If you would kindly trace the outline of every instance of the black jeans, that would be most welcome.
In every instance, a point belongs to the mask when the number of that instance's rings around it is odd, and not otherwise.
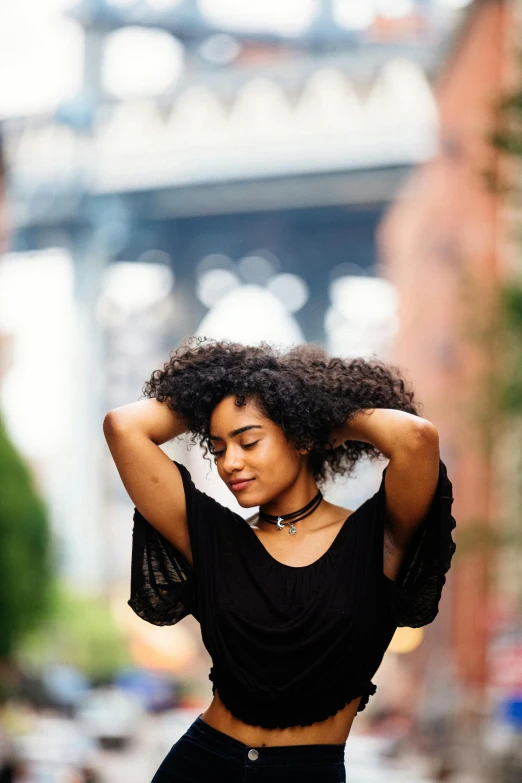
[[[269,747],[251,747],[210,726],[199,716],[180,739],[174,744],[161,764],[153,778],[152,783],[269,783],[345,783],[346,777],[344,762],[345,744],[325,744],[293,745]]]

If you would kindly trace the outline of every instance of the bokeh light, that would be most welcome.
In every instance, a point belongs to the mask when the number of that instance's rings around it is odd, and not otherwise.
[[[126,9],[136,5],[140,0],[106,0],[107,4],[116,8]]]
[[[163,263],[151,263],[125,262],[121,261],[112,264],[104,270],[102,290],[103,295],[107,300],[121,311],[130,314],[151,308],[166,298],[171,293],[174,283],[174,274],[171,268]]]
[[[27,8],[27,3],[18,3],[12,0],[8,3],[9,12],[4,11],[1,17],[0,34],[0,82],[2,86],[0,93],[0,117],[23,115],[54,110],[61,102],[72,98],[81,86],[83,63],[84,39],[81,27],[64,17],[49,15],[49,9],[44,7],[48,14],[39,14],[37,8],[33,15],[33,7]]]
[[[349,277],[345,276],[335,279],[330,285],[329,290],[332,303],[335,309],[347,319],[355,320],[362,322],[369,319],[373,320],[377,317],[385,321],[395,312],[397,301],[397,295],[393,286],[386,280],[370,277]]]
[[[328,335],[329,352],[333,355],[358,355],[367,357],[375,352],[384,358],[388,357],[397,326],[397,293],[394,286],[388,280],[362,275],[343,275],[334,278],[328,286],[332,305],[327,311],[325,317],[325,330]]]
[[[398,627],[392,639],[389,648],[389,650],[394,653],[402,655],[411,652],[419,647],[423,640],[425,635],[423,628]]]
[[[282,273],[271,278],[267,285],[267,289],[280,299],[290,313],[294,313],[299,311],[309,299],[310,293],[309,289],[303,278],[297,275],[288,273]]]
[[[239,277],[233,272],[227,269],[217,268],[208,270],[198,277],[196,290],[198,298],[206,307],[211,308],[225,295],[241,284]]]
[[[200,55],[210,63],[217,65],[222,65],[230,63],[238,56],[242,48],[239,42],[233,36],[223,33],[210,36],[204,40],[199,49]]]
[[[145,97],[163,92],[177,81],[183,69],[184,49],[181,43],[166,31],[145,29],[138,27],[127,27],[113,33],[106,42],[103,72],[103,81],[105,89],[116,97],[123,98]]]
[[[437,0],[437,3],[442,6],[452,10],[459,10],[464,8],[468,6],[473,0]]]
[[[416,5],[414,0],[376,0],[376,9],[378,14],[384,18],[397,19],[410,15],[415,11]]]
[[[264,288],[254,285],[241,285],[229,292],[221,298],[203,319],[198,328],[197,334],[223,339],[230,339],[249,344],[257,344],[264,339],[280,344],[299,343],[304,341],[302,330],[279,298]]]
[[[373,0],[365,0],[365,2],[355,2],[352,0],[334,0],[333,11],[333,17],[338,24],[350,30],[363,30],[369,26],[374,20],[375,16],[375,5]]]
[[[215,24],[234,29],[262,29],[292,35],[297,35],[305,30],[315,17],[319,9],[319,0],[287,0],[283,2],[279,0],[266,0],[256,3],[239,3],[235,0],[199,0],[199,6],[204,14]]]
[[[279,260],[272,254],[268,254],[263,251],[254,251],[256,252],[242,258],[238,263],[238,270],[242,277],[247,282],[263,285],[278,271],[280,265]]]
[[[74,306],[73,292],[74,284],[72,260],[66,250],[50,249],[36,253],[14,253],[4,256],[0,265],[0,332],[12,333],[15,339],[11,368],[7,370],[1,388],[1,401],[11,435],[19,448],[31,458],[40,459],[59,454],[64,445],[69,427],[73,403],[73,379],[71,373],[75,355],[83,346],[76,344],[77,317]],[[55,404],[57,392],[60,397],[60,405]]]
[[[236,265],[231,258],[224,254],[220,253],[210,253],[202,258],[198,263],[196,269],[196,274],[199,276],[204,274],[205,272],[216,269],[226,269],[232,272],[236,272]]]
[[[183,0],[147,0],[147,5],[154,10],[161,11],[168,11],[173,10],[182,4]]]

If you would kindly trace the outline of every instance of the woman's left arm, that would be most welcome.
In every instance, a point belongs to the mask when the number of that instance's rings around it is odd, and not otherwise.
[[[334,448],[347,440],[357,440],[370,443],[390,460],[386,470],[385,483],[386,509],[384,522],[389,541],[396,549],[403,550],[407,547],[417,527],[429,510],[438,484],[440,454],[438,431],[431,422],[416,415],[394,409],[380,409],[375,408],[361,410],[346,422],[346,426],[334,432]]]

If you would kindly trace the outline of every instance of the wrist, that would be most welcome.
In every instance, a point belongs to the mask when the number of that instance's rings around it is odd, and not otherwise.
[[[334,449],[349,440],[357,440],[365,442],[370,442],[367,437],[365,425],[365,421],[369,418],[375,409],[370,408],[368,409],[362,409],[351,415],[341,427],[336,429],[332,434],[334,441]]]
[[[429,422],[416,415],[395,409],[375,408],[367,408],[359,411],[347,419],[346,423],[333,434],[337,447],[349,439],[368,443],[372,445],[389,459],[393,450],[407,446],[417,442],[419,430],[434,426]]]

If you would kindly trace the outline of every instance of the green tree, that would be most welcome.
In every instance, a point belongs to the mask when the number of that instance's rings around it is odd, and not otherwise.
[[[0,659],[10,660],[24,637],[42,622],[47,614],[52,569],[50,532],[46,507],[34,486],[29,469],[9,438],[3,420],[0,415]]]
[[[17,660],[24,670],[37,674],[45,663],[59,662],[75,667],[94,680],[110,680],[119,671],[132,663],[125,632],[119,628],[111,612],[109,604],[105,597],[83,593],[73,586],[57,579],[53,584],[50,615],[47,622],[25,638],[18,651]]]
[[[8,436],[3,420],[0,415],[0,663],[16,664],[38,675],[42,665],[56,661],[72,664],[93,678],[109,678],[123,666],[129,665],[130,659],[125,636],[118,628],[112,616],[107,601],[100,597],[83,594],[60,579],[54,564],[52,540],[46,506],[34,487],[30,471]]]

